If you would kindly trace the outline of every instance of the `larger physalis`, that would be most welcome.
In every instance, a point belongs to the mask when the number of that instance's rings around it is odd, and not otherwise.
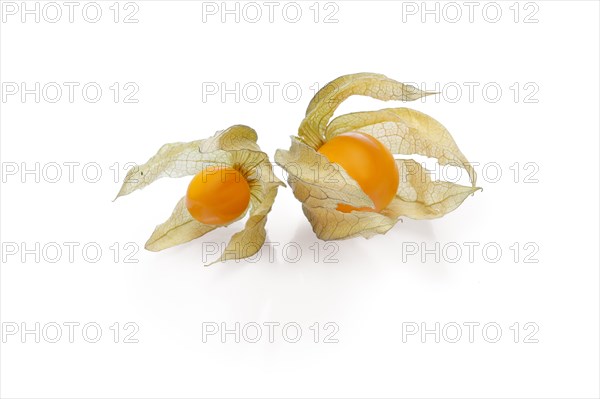
[[[242,259],[256,254],[264,244],[266,233],[265,226],[268,214],[276,197],[278,185],[284,185],[273,173],[272,166],[267,155],[257,146],[257,133],[251,128],[240,124],[216,133],[212,138],[185,143],[177,143],[165,144],[147,163],[129,170],[117,198],[143,188],[162,177],[180,177],[194,175],[185,195],[178,203],[167,221],[157,226],[145,245],[146,250],[158,251],[193,240],[219,227],[226,226],[242,218],[250,211],[244,229],[234,234],[219,259],[212,263],[233,259]]]
[[[428,219],[441,217],[455,209],[471,194],[477,191],[475,172],[446,129],[438,122],[426,114],[407,108],[391,108],[375,111],[344,114],[330,121],[335,111],[342,102],[352,95],[368,96],[381,100],[413,101],[433,93],[425,92],[378,74],[360,73],[340,77],[323,87],[311,101],[299,128],[298,136],[292,136],[292,145],[288,151],[277,150],[275,161],[287,171],[289,184],[293,189],[295,197],[302,202],[302,208],[318,238],[326,240],[344,239],[358,236],[369,237],[387,232],[403,216],[415,219]],[[439,164],[457,166],[468,174],[472,186],[464,186],[444,181],[433,180],[422,165],[411,159],[395,159],[393,154],[420,155],[437,159]]]

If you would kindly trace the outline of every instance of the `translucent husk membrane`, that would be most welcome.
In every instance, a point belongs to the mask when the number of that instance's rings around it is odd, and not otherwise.
[[[275,162],[285,169],[295,196],[302,204],[302,209],[318,238],[325,240],[345,239],[360,236],[368,238],[376,234],[383,234],[393,227],[402,216],[414,219],[429,219],[441,217],[457,208],[467,197],[479,189],[476,185],[476,173],[445,127],[434,119],[424,113],[407,108],[390,108],[377,111],[349,113],[330,120],[338,106],[351,95],[369,96],[381,100],[413,101],[433,93],[422,91],[412,86],[401,83],[379,74],[361,73],[339,77],[323,87],[313,98],[299,127],[298,136],[293,136],[290,150],[276,150]],[[316,151],[321,145],[335,136],[347,132],[358,132],[368,134],[380,140],[393,154],[410,155],[421,155],[436,159],[440,166],[451,165],[462,168],[469,176],[472,186],[464,186],[444,181],[434,181],[420,163],[410,159],[396,159],[400,180],[396,195],[388,207],[379,212],[355,211],[347,213],[336,210],[338,204],[342,203],[357,207],[373,207],[373,203],[356,182],[337,164],[329,162],[327,158]]]
[[[266,235],[265,226],[268,214],[276,197],[278,186],[284,185],[273,173],[272,166],[267,155],[261,151],[257,143],[257,134],[251,127],[240,125],[235,125],[225,130],[218,132],[211,138],[184,143],[172,143],[163,145],[156,154],[144,164],[131,169],[126,176],[117,198],[143,188],[163,177],[182,177],[196,174],[205,168],[212,166],[228,166],[236,169],[248,180],[251,195],[249,209],[236,220],[242,219],[249,211],[249,216],[243,229],[233,235],[220,257],[210,264],[232,259],[242,259],[253,255],[258,252],[264,243]],[[163,223],[157,226],[145,245],[146,250],[160,251],[198,238],[217,228],[226,226],[234,222],[219,226],[204,224],[193,218],[187,209],[184,196],[176,205],[170,217]]]

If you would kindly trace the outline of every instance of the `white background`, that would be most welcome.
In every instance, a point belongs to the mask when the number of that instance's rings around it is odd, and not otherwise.
[[[31,335],[2,335],[0,393],[4,397],[203,397],[207,396],[436,397],[599,397],[598,150],[598,41],[599,7],[597,2],[496,3],[503,13],[497,23],[488,22],[495,8],[484,18],[480,2],[470,23],[467,5],[457,2],[463,18],[455,24],[430,14],[423,24],[419,2],[414,16],[403,2],[338,2],[315,17],[313,2],[299,3],[303,13],[297,24],[284,20],[280,2],[271,24],[262,1],[263,18],[255,24],[234,16],[203,15],[203,2],[138,1],[137,23],[123,23],[123,2],[118,24],[113,22],[112,2],[100,2],[103,13],[98,24],[84,21],[80,5],[69,24],[66,6],[57,24],[7,14],[1,28],[1,81],[18,83],[79,82],[72,104],[65,93],[58,103],[13,95],[1,103],[1,157],[4,174],[1,195],[1,241],[28,245],[78,242],[73,262],[66,251],[55,264],[48,257],[5,253],[1,270],[1,320],[4,328],[78,322],[72,344],[66,326],[58,344]],[[281,189],[268,221],[268,241],[279,243],[271,262],[266,250],[259,261],[203,266],[203,243],[223,243],[241,224],[158,254],[142,249],[154,226],[166,220],[190,179],[164,180],[113,203],[128,162],[144,163],[165,142],[199,140],[238,122],[254,127],[267,154],[288,146],[315,88],[345,73],[377,72],[402,81],[449,88],[444,96],[406,104],[352,97],[337,113],[404,105],[424,111],[444,123],[470,161],[498,166],[503,175],[495,183],[495,169],[479,170],[482,190],[445,218],[429,221],[405,220],[384,236],[338,242],[332,248],[317,240],[289,188]],[[287,343],[278,327],[272,344],[265,336],[255,344],[215,335],[202,342],[202,323],[226,323],[230,329],[237,323],[298,322],[304,334],[298,343]],[[203,87],[212,82],[232,88],[254,82],[265,88],[258,102],[247,101],[256,95],[203,97]],[[435,342],[434,335],[401,337],[407,322],[430,328],[457,323],[463,327],[460,342],[450,344],[454,329]],[[462,247],[463,257],[452,263],[453,253],[407,255],[409,243]],[[56,184],[43,177],[42,168],[50,163],[79,162],[71,183],[66,166]],[[138,84],[137,103],[114,102],[109,85]],[[99,102],[90,103],[81,97],[81,86],[96,81],[104,90]],[[98,343],[87,343],[80,327],[91,322],[100,324],[103,334]],[[98,263],[83,259],[80,248],[91,241],[104,250]],[[497,343],[488,343],[481,330],[485,323],[498,323],[503,334]],[[82,176],[82,165],[97,163],[103,175],[92,184]],[[500,246],[503,255],[493,264],[480,249],[488,243]],[[137,323],[136,343],[123,343],[125,322]],[[337,323],[336,343],[324,343],[323,324]],[[138,244],[137,263],[124,262],[127,242]],[[290,243],[303,249],[297,263],[281,248]],[[524,343],[528,321],[540,329],[532,336],[538,343]],[[287,82],[303,90],[297,102],[292,88],[286,98],[281,89]],[[22,173],[22,163],[29,169],[39,163],[41,179]],[[497,102],[492,88],[486,98],[481,88],[489,83],[503,90]],[[465,322],[480,323],[470,343]],[[465,241],[479,244],[471,262]],[[319,321],[321,333],[316,344],[310,326]],[[270,100],[264,82],[279,83]],[[121,334],[115,344],[111,324],[120,323]],[[334,11],[338,23],[323,23],[325,16]],[[111,246],[116,242],[121,249],[115,262]],[[470,100],[467,83],[477,84]],[[538,23],[523,23],[531,12]],[[447,18],[454,18],[454,10],[445,7]],[[513,323],[520,323],[516,344]],[[509,168],[518,161],[520,174]],[[454,86],[463,88],[457,101]],[[515,260],[514,242],[521,248]]]

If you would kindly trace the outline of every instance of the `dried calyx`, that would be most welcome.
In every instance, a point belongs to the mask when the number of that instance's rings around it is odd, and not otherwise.
[[[276,162],[287,171],[289,183],[305,214],[318,238],[326,240],[346,239],[358,236],[369,237],[387,232],[403,216],[415,219],[429,219],[441,217],[457,208],[467,197],[477,191],[475,171],[443,125],[424,113],[407,108],[390,108],[377,111],[359,112],[342,115],[330,121],[336,109],[344,100],[353,95],[369,96],[381,100],[412,101],[434,93],[422,91],[412,86],[401,83],[379,74],[362,73],[340,77],[324,86],[313,98],[299,127],[298,136],[293,136],[290,150],[277,150],[275,157]],[[334,164],[322,149],[338,137],[351,133],[368,135],[378,140],[391,154],[408,155],[421,155],[437,159],[438,164],[458,166],[465,170],[471,182],[471,187],[444,181],[434,181],[420,164],[410,159],[396,159],[395,164],[399,181],[393,197],[387,206],[378,210],[373,197],[365,187],[364,179],[394,180],[394,173],[372,174],[365,170],[353,171],[345,170],[343,160]],[[350,159],[357,154],[349,154]],[[354,157],[355,163],[361,161]]]

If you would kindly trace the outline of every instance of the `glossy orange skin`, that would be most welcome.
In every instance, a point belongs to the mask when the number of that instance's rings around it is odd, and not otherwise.
[[[250,199],[250,188],[248,182],[238,170],[228,167],[207,167],[197,174],[189,184],[186,195],[186,206],[191,215],[197,220],[203,223],[213,225],[222,225],[237,219],[247,209]]]
[[[375,205],[375,209],[366,207],[357,208],[344,204],[338,204],[337,210],[344,212],[350,212],[354,210],[378,212],[386,208],[395,196],[399,182],[399,175],[393,155],[379,140],[367,134],[352,132],[337,135],[319,148],[318,152],[326,156],[330,162],[339,164],[359,185],[364,192],[368,195]]]

